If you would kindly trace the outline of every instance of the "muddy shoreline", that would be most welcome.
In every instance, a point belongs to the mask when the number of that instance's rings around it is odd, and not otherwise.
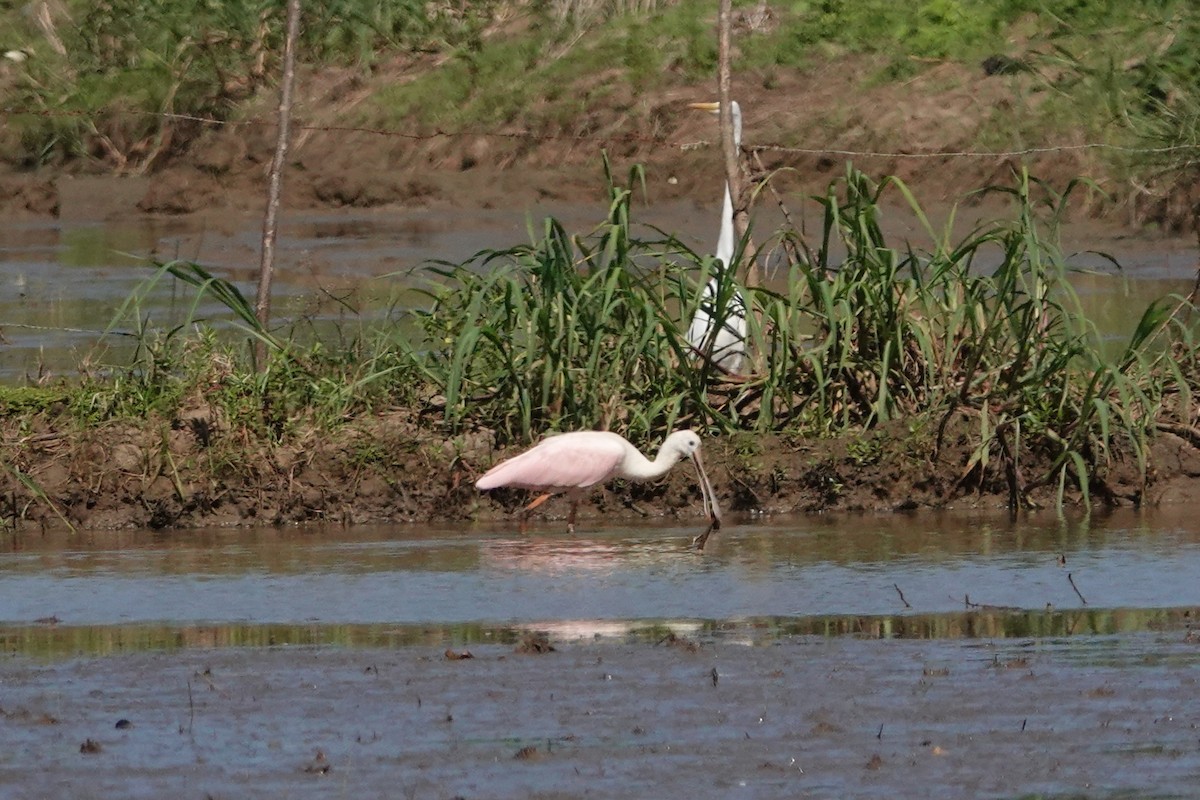
[[[1006,797],[1029,794],[1089,796],[1190,795],[1196,768],[1194,689],[1200,648],[1183,630],[1112,638],[932,641],[797,637],[771,642],[677,639],[654,644],[545,641],[536,650],[522,645],[441,645],[400,648],[275,647],[136,653],[50,662],[10,656],[0,661],[6,746],[0,758],[0,783],[11,798],[77,795],[156,797],[172,794],[321,797],[334,793],[368,797],[629,797],[653,788],[663,796],[725,797],[745,791],[756,797]]]
[[[496,451],[489,433],[443,437],[405,411],[357,420],[330,436],[313,430],[282,444],[243,441],[238,431],[222,430],[220,421],[192,408],[173,420],[149,420],[146,424],[112,423],[88,429],[58,429],[40,417],[30,431],[21,416],[0,420],[6,458],[37,486],[36,493],[7,470],[0,474],[0,514],[10,528],[33,530],[71,526],[78,530],[153,529],[334,523],[343,525],[477,520],[517,525],[528,492],[501,489],[484,495],[474,488],[474,479],[509,451]],[[832,512],[914,512],[941,509],[1001,509],[1011,502],[1008,475],[999,467],[963,475],[973,447],[965,419],[957,436],[950,435],[936,459],[895,426],[839,439],[798,440],[793,437],[738,435],[705,440],[706,462],[728,525],[748,516]],[[1144,479],[1133,456],[1114,453],[1107,467],[1093,476],[1091,497],[1095,507],[1141,507],[1193,502],[1200,480],[1200,451],[1177,435],[1161,433],[1149,454],[1151,467]],[[678,469],[651,485],[619,482],[594,492],[580,510],[580,523],[661,518],[701,523],[700,489],[693,471]],[[541,523],[565,519],[569,503],[556,497],[536,512]],[[1043,509],[1057,505],[1058,485],[1049,482],[1028,494]],[[1083,513],[1079,489],[1066,486],[1066,507]],[[876,448],[867,462],[861,454],[864,440]],[[361,453],[369,443],[373,457],[365,461]]]

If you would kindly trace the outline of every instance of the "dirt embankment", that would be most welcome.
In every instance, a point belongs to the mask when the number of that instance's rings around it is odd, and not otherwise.
[[[638,94],[619,80],[606,93],[578,87],[590,99],[587,108],[569,120],[510,123],[448,131],[356,126],[355,113],[373,93],[435,66],[415,59],[381,66],[371,76],[331,66],[302,73],[293,118],[294,135],[284,185],[284,202],[288,208],[403,206],[504,207],[547,201],[603,200],[602,154],[607,153],[619,177],[633,164],[645,164],[651,202],[710,197],[712,182],[721,172],[716,126],[709,115],[687,110],[687,102],[715,97],[713,85],[681,85],[653,94]],[[1106,175],[1097,151],[1077,147],[1082,141],[1039,142],[1067,147],[1019,155],[979,156],[998,115],[1030,101],[1011,78],[987,74],[982,66],[943,62],[900,84],[869,82],[878,67],[868,56],[842,56],[806,73],[787,71],[741,76],[733,88],[745,115],[745,145],[765,148],[749,159],[751,171],[773,175],[773,186],[783,194],[819,192],[851,162],[871,175],[898,175],[929,205],[957,201],[982,186],[1004,182],[1019,163],[1058,187],[1080,174],[1094,177],[1108,197],[1093,192],[1083,202],[1088,213],[1124,207],[1120,218],[1184,222],[1183,207],[1164,198],[1139,200],[1132,188]],[[148,174],[154,176],[136,208],[147,214],[186,214],[204,210],[257,210],[263,202],[266,170],[274,149],[274,97],[266,90],[247,101],[231,123],[200,126],[185,120],[168,123],[164,146],[96,147],[93,159],[26,170],[0,162],[0,208],[11,214],[53,215],[58,209],[60,180],[73,174]]]
[[[1,416],[2,458],[20,471],[0,470],[0,517],[12,522],[89,527],[225,525],[333,520],[345,522],[501,517],[517,510],[523,497],[515,493],[481,501],[472,480],[496,458],[488,434],[446,438],[415,414],[398,413],[361,420],[333,438],[302,434],[285,445],[264,444],[223,426],[209,411],[198,407],[173,419],[64,431],[41,419],[24,426]],[[619,177],[630,164],[645,163],[650,201],[709,196],[720,171],[716,147],[680,152],[689,143],[716,141],[716,128],[709,116],[686,111],[686,102],[712,96],[709,86],[682,87],[653,98],[616,91],[579,121],[578,130],[531,136],[517,122],[501,130],[419,137],[336,127],[366,94],[405,74],[399,69],[377,73],[366,85],[338,70],[304,76],[296,114],[299,125],[284,183],[287,208],[402,206],[502,207],[548,201],[587,202],[604,199],[600,152],[608,151]],[[1001,464],[967,471],[971,440],[952,428],[941,445],[879,430],[851,441],[797,441],[772,437],[738,436],[705,444],[723,505],[731,512],[788,512],[838,509],[903,510],[967,504],[1002,505],[1011,501],[1013,474]],[[745,110],[747,144],[793,142],[810,149],[942,153],[970,149],[992,108],[1010,101],[1011,85],[960,65],[944,64],[901,86],[860,87],[861,64],[829,64],[819,76],[778,75],[770,87],[746,82],[734,88]],[[152,178],[134,204],[139,213],[159,215],[259,209],[274,136],[270,123],[212,127],[145,167]],[[1187,500],[1200,470],[1198,453],[1181,440],[1165,435],[1156,443],[1145,485],[1133,459],[1116,454],[1092,486],[1092,499],[1112,504]],[[897,174],[929,204],[953,200],[1008,173],[1014,159],[946,157],[859,156],[854,162],[874,175]],[[83,162],[30,171],[0,168],[0,208],[10,215],[55,215],[63,185],[74,173],[110,171],[111,164]],[[682,468],[664,482],[595,493],[594,506],[607,515],[699,515],[697,486]],[[777,190],[814,193],[844,169],[846,156],[830,152],[767,151],[753,167],[777,171]],[[1083,150],[1041,155],[1032,167],[1045,178],[1062,182],[1093,167]],[[1032,489],[1032,500],[1053,504],[1056,481]],[[1023,463],[1021,482],[1036,484],[1041,464]],[[269,120],[266,98],[255,117]],[[566,510],[553,502],[547,513],[559,516]],[[130,213],[127,201],[112,213]]]
[[[488,432],[446,438],[432,431],[431,423],[405,411],[363,418],[333,435],[300,434],[281,446],[253,441],[246,432],[228,428],[205,407],[195,407],[171,420],[150,420],[144,425],[114,423],[87,430],[59,431],[39,420],[32,430],[0,418],[0,457],[21,471],[22,481],[10,470],[0,470],[0,525],[71,525],[83,529],[194,527],[317,522],[354,523],[477,519],[513,521],[529,496],[527,492],[501,490],[484,497],[473,488],[474,479],[500,457]],[[704,456],[729,523],[749,514],[842,511],[913,511],[953,507],[1001,507],[1011,502],[1016,478],[1032,503],[1051,507],[1056,501],[1057,481],[1037,482],[1048,464],[1032,458],[1015,471],[996,457],[987,469],[966,469],[974,444],[969,421],[950,424],[940,446],[887,427],[843,440],[811,440],[743,434],[706,440]],[[1134,458],[1116,453],[1090,484],[1095,504],[1128,505],[1187,502],[1200,484],[1200,451],[1175,436],[1161,435],[1151,453],[1152,468],[1143,480]],[[701,521],[699,488],[693,470],[680,465],[665,480],[649,484],[616,484],[592,494],[580,520],[670,516]],[[539,517],[562,520],[568,507],[562,499],[543,506]],[[1067,504],[1079,504],[1081,494],[1067,481]]]

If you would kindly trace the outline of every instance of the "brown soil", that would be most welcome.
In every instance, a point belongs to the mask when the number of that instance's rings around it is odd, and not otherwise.
[[[302,434],[283,445],[265,445],[227,427],[206,408],[197,407],[172,420],[149,420],[147,424],[115,423],[84,430],[57,430],[45,424],[22,430],[16,420],[0,420],[4,458],[32,482],[22,484],[9,469],[0,472],[0,519],[14,525],[61,526],[65,521],[80,529],[195,527],[335,521],[343,524],[477,519],[516,522],[527,492],[499,490],[484,498],[473,488],[474,479],[505,453],[493,452],[491,435],[482,433],[447,438],[431,431],[427,422],[405,411],[359,419],[332,436]],[[887,428],[840,440],[802,440],[745,434],[708,440],[705,445],[706,463],[730,525],[745,515],[832,511],[910,511],[958,507],[1002,507],[1010,503],[1013,473],[996,457],[987,469],[966,469],[973,445],[971,424],[966,419],[950,424],[937,455],[932,441]],[[1093,502],[1115,506],[1185,502],[1192,500],[1200,478],[1200,452],[1180,438],[1162,433],[1151,452],[1152,467],[1143,483],[1135,458],[1116,454],[1091,482]],[[666,479],[652,484],[619,483],[593,493],[580,522],[667,516],[700,519],[699,488],[693,471],[681,465]],[[1031,502],[1050,507],[1056,502],[1057,481],[1034,485],[1047,466],[1030,454],[1019,474]],[[553,500],[537,514],[561,520],[568,509],[565,500]],[[1068,482],[1067,503],[1080,503],[1080,493]]]
[[[32,481],[24,484],[11,469],[0,470],[0,519],[90,527],[227,525],[335,520],[346,522],[502,517],[518,509],[522,496],[501,493],[493,500],[481,500],[472,479],[497,458],[486,433],[446,440],[416,415],[400,412],[357,421],[333,439],[310,434],[280,447],[255,442],[227,428],[202,404],[176,419],[112,425],[81,432],[35,421],[33,430],[1,417],[2,457]],[[335,70],[304,78],[297,113],[300,123],[284,185],[287,208],[400,206],[511,207],[546,201],[590,202],[602,199],[600,152],[607,148],[618,176],[632,163],[646,164],[649,202],[709,195],[720,174],[716,147],[691,153],[681,167],[680,146],[717,137],[712,118],[684,110],[686,101],[708,96],[708,87],[682,87],[653,98],[610,97],[606,106],[590,110],[584,135],[524,136],[519,125],[503,131],[421,137],[332,129],[365,94],[404,76],[406,67],[396,66],[361,83]],[[767,436],[710,441],[705,448],[724,507],[731,512],[781,512],[865,509],[905,510],[967,504],[1000,505],[1010,502],[1010,477],[1001,464],[964,474],[970,450],[965,421],[955,421],[935,457],[935,443],[881,430],[869,435],[879,445],[864,449],[861,441],[789,441]],[[970,147],[991,108],[1010,102],[1011,84],[959,65],[942,64],[903,86],[859,87],[864,63],[830,62],[817,76],[777,75],[770,88],[749,81],[735,88],[746,112],[746,142],[796,142],[859,150],[953,151]],[[154,178],[138,181],[134,206],[144,214],[186,214],[217,209],[251,211],[262,205],[264,174],[273,147],[271,126],[250,124],[206,130],[189,146],[147,167]],[[1125,504],[1186,500],[1200,471],[1198,452],[1182,440],[1165,434],[1155,445],[1145,487],[1134,459],[1116,454],[1091,489],[1098,502]],[[874,174],[899,174],[929,203],[951,201],[1008,173],[1008,160],[888,158],[858,158],[856,164]],[[112,169],[94,162],[29,173],[0,169],[0,209],[11,215],[56,215],[72,174]],[[699,515],[696,483],[682,468],[666,482],[595,493],[595,507],[607,515]],[[844,168],[843,156],[764,153],[764,168],[794,167],[776,178],[781,192],[816,192]],[[1078,152],[1046,155],[1033,165],[1037,173],[1059,183],[1094,166]],[[1031,499],[1052,504],[1057,484],[1038,486]],[[1045,464],[1023,463],[1023,482],[1034,481]],[[566,509],[551,503],[547,513],[560,516]]]
[[[395,126],[386,130],[354,127],[354,111],[373,93],[432,66],[419,60],[382,66],[369,76],[335,66],[303,74],[299,81],[284,199],[287,208],[404,206],[507,207],[548,200],[603,200],[602,153],[608,154],[619,177],[633,164],[645,164],[650,202],[712,195],[710,188],[722,169],[713,118],[687,109],[686,102],[712,98],[713,87],[681,85],[654,94],[635,96],[620,82],[581,115],[565,121],[513,122],[494,129],[447,131]],[[1100,189],[1081,202],[1088,214],[1123,208],[1122,221],[1151,219],[1176,227],[1191,220],[1179,201],[1136,199],[1149,196],[1108,175],[1095,150],[1055,150],[1023,157],[961,157],[950,154],[980,149],[981,132],[995,126],[995,115],[1029,102],[1011,77],[988,77],[981,66],[942,62],[901,84],[868,82],[879,66],[866,56],[843,56],[804,73],[787,71],[741,76],[732,88],[745,113],[745,144],[766,146],[754,168],[774,172],[773,185],[781,194],[822,192],[829,180],[843,173],[848,158],[871,175],[896,175],[910,184],[925,204],[953,202],[986,185],[1005,181],[1018,164],[1059,187],[1080,174],[1096,178]],[[78,174],[153,174],[136,208],[150,214],[186,214],[202,210],[258,210],[263,203],[266,171],[274,149],[274,96],[265,91],[245,103],[234,124],[170,130],[170,146],[151,151],[143,141],[121,149],[110,139],[94,159],[26,171],[0,161],[0,209],[10,214],[45,215],[57,212],[63,177]]]

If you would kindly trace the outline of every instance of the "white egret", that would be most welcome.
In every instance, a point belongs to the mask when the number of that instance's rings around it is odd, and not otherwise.
[[[687,332],[687,339],[692,348],[728,374],[740,374],[746,360],[747,315],[745,301],[740,291],[736,291],[722,303],[721,291],[723,271],[733,269],[735,238],[733,222],[733,204],[729,185],[726,179],[717,246],[715,271],[705,287],[700,304]],[[739,104],[735,101],[731,103],[734,149],[741,149],[742,117]],[[719,104],[714,102],[689,104],[691,108],[702,110],[715,114],[719,112]]]

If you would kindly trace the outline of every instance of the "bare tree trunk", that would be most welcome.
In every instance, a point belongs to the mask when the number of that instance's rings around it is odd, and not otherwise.
[[[718,18],[718,91],[721,137],[726,176],[731,197],[734,202],[734,230],[739,242],[745,238],[749,225],[748,201],[749,194],[743,185],[740,164],[740,155],[734,147],[731,102],[731,56],[732,0],[720,0]],[[742,259],[745,266],[745,285],[756,286],[761,284],[755,249],[748,240]]]
[[[300,13],[300,0],[287,0],[287,28],[283,60],[283,74],[281,84],[277,144],[270,170],[267,203],[263,225],[261,262],[255,309],[257,320],[264,329],[268,327],[270,319],[270,292],[273,273],[278,212],[283,170],[288,148],[292,95],[294,81],[296,41],[298,37]],[[266,365],[266,344],[261,338],[256,347],[256,358],[260,371]]]

